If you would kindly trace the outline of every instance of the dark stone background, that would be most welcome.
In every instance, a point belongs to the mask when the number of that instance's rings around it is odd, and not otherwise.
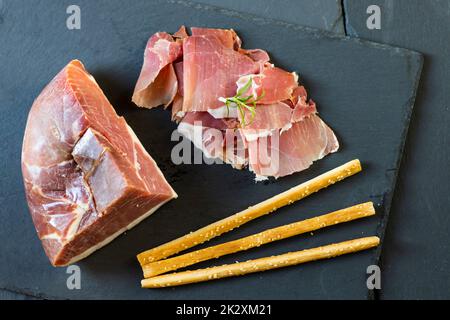
[[[304,0],[277,1],[273,0],[246,0],[237,1],[199,0],[199,2],[214,4],[227,8],[323,29],[340,33],[344,30],[342,13],[347,17],[345,27],[349,36],[366,38],[418,50],[425,53],[425,72],[421,83],[419,98],[409,132],[409,136],[400,175],[400,179],[394,199],[389,226],[383,249],[382,270],[383,287],[381,293],[381,298],[450,298],[450,283],[448,269],[450,261],[448,226],[449,188],[449,113],[449,41],[450,1],[362,1],[358,0],[346,1],[342,11],[341,1],[329,0],[314,1]],[[368,4],[378,4],[382,7],[382,30],[369,31],[365,26],[366,10]],[[15,297],[13,293],[4,292],[0,297],[5,298]],[[2,18],[2,1],[0,0],[0,29]]]
[[[208,4],[217,6],[232,10],[235,10],[273,19],[281,20],[288,22],[330,31],[340,34],[344,34],[344,29],[341,0],[261,0],[197,0],[196,2]]]
[[[417,0],[345,0],[345,8],[348,34],[353,37],[358,37],[420,51],[424,54],[424,66],[400,172],[397,188],[395,193],[383,251],[383,286],[381,297],[387,299],[450,299],[450,129],[450,0],[423,1]],[[369,4],[378,4],[382,10],[382,30],[369,31],[365,26],[364,12]]]

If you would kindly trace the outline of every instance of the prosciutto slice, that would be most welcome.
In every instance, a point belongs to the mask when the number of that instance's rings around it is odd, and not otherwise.
[[[246,75],[238,79],[237,84],[237,90],[239,90],[246,85],[250,79],[251,81],[251,87],[242,95],[251,95],[254,97],[262,97],[258,100],[258,104],[273,104],[281,101],[290,99],[292,97],[294,89],[298,87],[298,77],[295,73],[291,73],[271,65],[266,65],[259,74],[254,74]]]
[[[168,106],[173,100],[177,91],[177,81],[175,71],[171,63],[181,56],[182,52],[182,44],[174,39],[170,34],[163,32],[158,32],[150,38],[147,44],[144,55],[144,63],[138,80],[136,84],[132,100],[136,104],[141,107],[152,108],[161,105]]]
[[[312,114],[301,121],[293,123],[291,127],[286,131],[274,130],[268,135],[257,135],[253,134],[251,129],[242,130],[245,137],[248,148],[249,160],[249,169],[255,173],[258,180],[265,180],[269,176],[277,178],[307,169],[314,161],[321,159],[326,155],[338,150],[339,144],[333,132],[316,114]]]
[[[178,127],[178,132],[188,139],[193,142],[194,146],[203,151],[206,157],[212,160],[219,160],[214,163],[227,163],[237,169],[241,169],[248,164],[248,154],[244,139],[239,130],[235,130],[237,122],[226,119],[216,119],[207,112],[190,112],[183,118]]]
[[[225,47],[232,49],[239,49],[241,45],[241,40],[233,29],[222,29],[204,28],[192,27],[191,30],[192,36],[201,36],[215,38],[219,40]]]
[[[24,137],[22,153],[22,169],[27,200],[35,228],[47,255],[54,266],[61,266],[73,263],[87,256],[111,241],[120,234],[134,226],[177,195],[167,182],[155,162],[146,151],[124,119],[118,116],[92,76],[88,74],[81,62],[75,60],[69,63],[45,88],[33,104],[29,114]]]
[[[191,141],[209,158],[231,164],[234,168],[241,169],[247,166],[255,173],[258,181],[269,177],[282,177],[308,168],[312,163],[339,149],[339,143],[333,132],[318,115],[315,102],[308,97],[306,89],[300,85],[297,73],[284,70],[272,64],[268,53],[261,49],[250,49],[242,48],[242,41],[233,29],[191,28],[191,36],[183,26],[174,34],[173,43],[182,44],[181,56],[170,62],[174,65],[177,88],[176,94],[169,90],[162,94],[173,97],[172,110],[172,119],[179,123],[178,131]],[[239,108],[236,102],[230,103],[230,98],[237,98],[244,100],[248,108]],[[158,63],[144,61],[143,70],[148,65],[162,65]],[[148,55],[144,59],[155,59],[154,56]],[[171,79],[171,75],[165,74],[165,79]]]
[[[258,64],[249,57],[240,53],[234,49],[235,45],[240,43],[233,36],[234,32],[225,30],[223,31],[212,32],[209,30],[195,29],[194,35],[184,40],[183,47],[183,79],[184,91],[183,112],[196,112],[203,111],[210,112],[215,118],[222,118],[226,117],[226,113],[223,107],[223,103],[218,99],[221,97],[226,97],[235,95],[237,86],[236,83],[241,76],[248,74],[253,74],[259,70]]]
[[[174,68],[177,80],[177,92],[174,98],[172,106],[172,120],[178,122],[184,117],[185,114],[186,113],[182,111],[183,105],[184,86],[183,85],[183,62],[181,61],[174,64]]]

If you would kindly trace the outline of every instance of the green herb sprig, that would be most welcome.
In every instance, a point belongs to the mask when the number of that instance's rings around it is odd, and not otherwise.
[[[253,121],[256,115],[256,106],[257,102],[263,98],[265,94],[263,90],[262,94],[258,97],[254,97],[253,94],[247,96],[243,96],[244,93],[248,91],[252,84],[252,78],[250,77],[249,81],[239,90],[234,97],[225,98],[224,102],[227,108],[227,117],[229,117],[230,108],[235,107],[237,108],[241,118],[241,122],[243,127],[250,125]],[[251,118],[249,123],[246,124],[245,113],[247,109],[251,114]]]

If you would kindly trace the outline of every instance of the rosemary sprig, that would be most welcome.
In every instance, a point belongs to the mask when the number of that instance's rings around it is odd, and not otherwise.
[[[259,97],[254,97],[253,94],[247,96],[243,96],[244,92],[245,94],[251,86],[253,81],[251,77],[250,77],[249,81],[241,88],[237,92],[234,97],[225,98],[224,102],[227,108],[227,116],[229,116],[230,108],[235,107],[237,108],[241,118],[241,122],[243,127],[252,123],[255,117],[256,113],[256,106],[257,102],[263,98],[265,93],[264,94],[264,90]],[[251,118],[249,123],[246,124],[245,113],[247,109],[251,114]]]

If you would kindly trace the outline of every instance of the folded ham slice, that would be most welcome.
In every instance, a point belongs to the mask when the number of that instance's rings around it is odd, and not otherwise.
[[[177,81],[175,71],[171,63],[181,56],[182,52],[182,44],[167,33],[163,32],[159,32],[152,36],[149,40],[146,47],[144,55],[144,64],[132,98],[133,102],[141,107],[152,108],[161,105],[168,106],[173,100],[177,91]]]
[[[58,266],[70,264],[83,258],[105,245],[126,230],[131,228],[168,201],[177,197],[152,158],[148,154],[124,119],[118,116],[93,78],[86,71],[80,61],[72,61],[49,83],[35,101],[29,113],[23,144],[22,157],[22,169],[29,208],[39,237],[52,264]]]
[[[237,122],[224,119],[217,119],[207,112],[188,112],[178,126],[178,132],[188,139],[193,142],[194,146],[203,151],[204,155],[209,159],[216,160],[215,163],[229,163],[233,168],[240,169],[248,165],[248,154],[244,139],[239,130],[236,129]]]
[[[202,28],[191,28],[191,35],[182,27],[174,35],[173,43],[182,44],[182,56],[177,56],[176,61],[170,59],[169,51],[165,51],[166,59],[157,59],[151,55],[145,55],[143,69],[137,84],[146,73],[147,66],[161,65],[160,60],[170,61],[174,66],[178,90],[173,98],[172,119],[179,123],[178,131],[193,142],[208,157],[228,163],[238,170],[247,166],[256,174],[258,180],[270,177],[282,177],[308,168],[312,163],[328,154],[338,150],[339,144],[333,132],[318,116],[315,102],[308,98],[305,88],[298,84],[298,75],[294,72],[289,72],[273,65],[267,52],[261,49],[245,49],[241,47],[242,42],[234,30]],[[237,103],[225,104],[229,98],[241,97],[250,108],[238,109]],[[171,75],[160,74],[167,78],[166,82],[173,82]],[[173,92],[167,91],[156,94],[173,96]],[[249,111],[253,106],[255,101],[254,112]]]

